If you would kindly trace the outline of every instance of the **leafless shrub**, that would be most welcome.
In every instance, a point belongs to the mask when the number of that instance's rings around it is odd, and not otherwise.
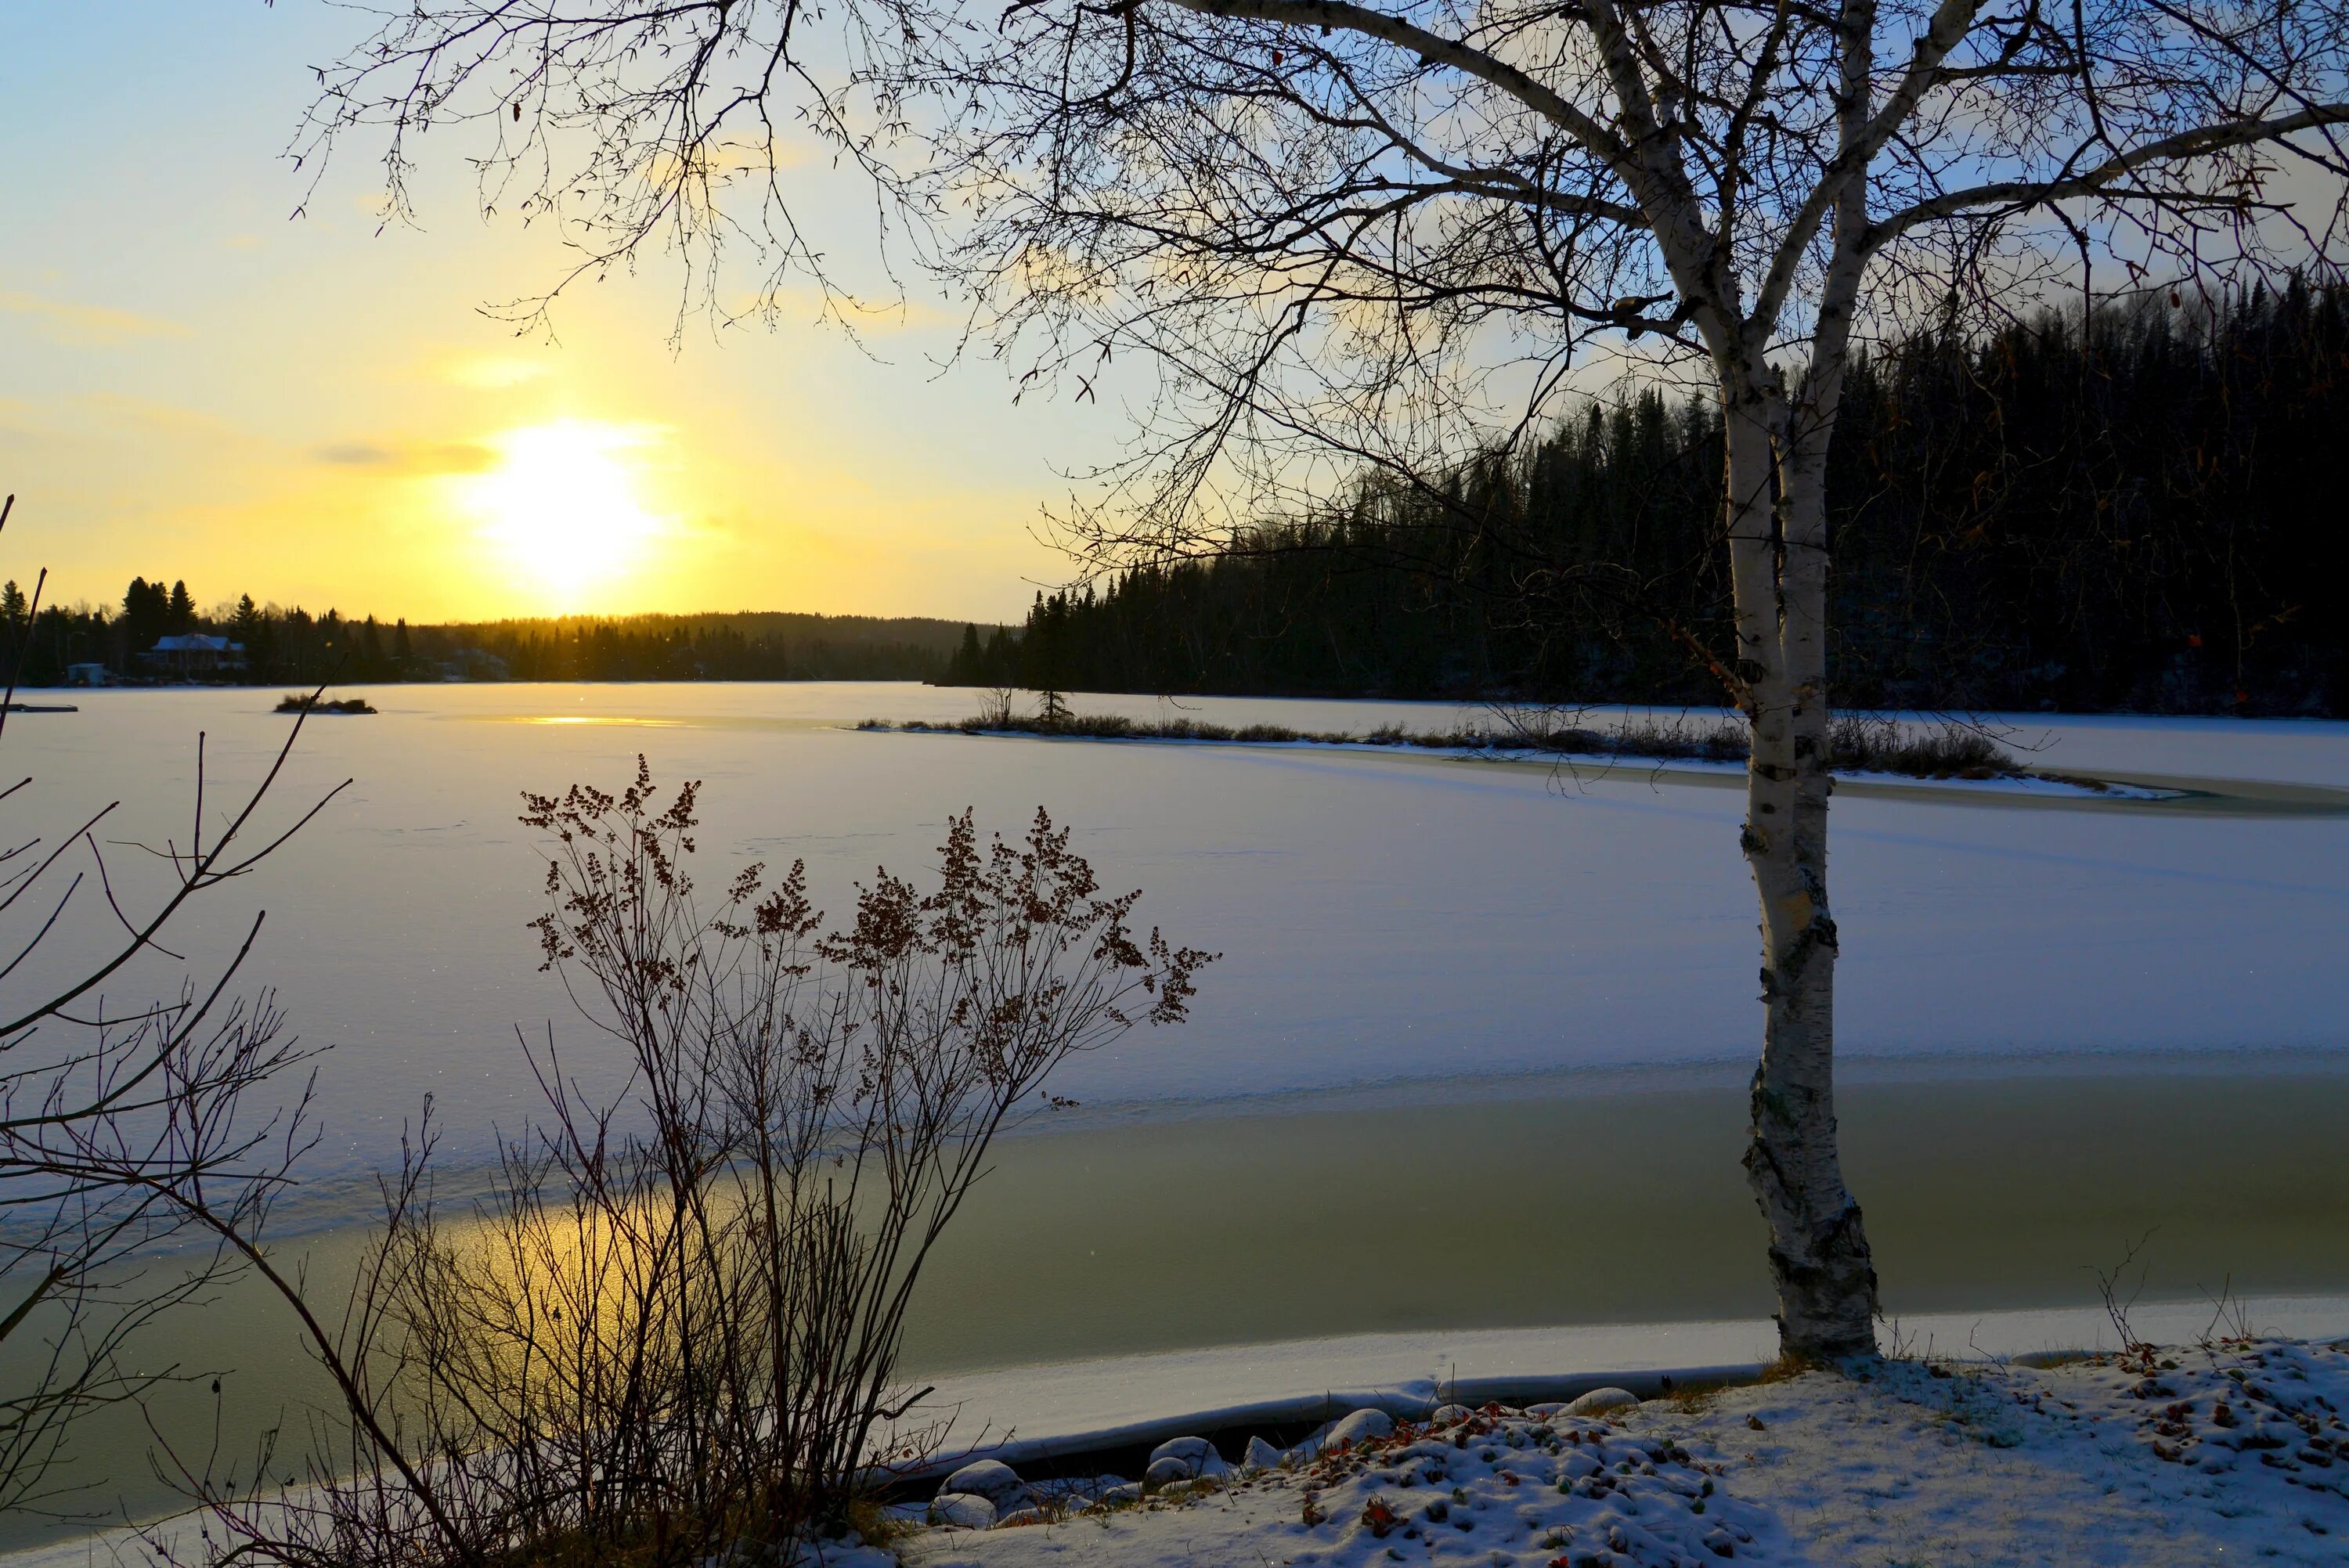
[[[788,1563],[816,1536],[845,1530],[861,1487],[923,1452],[937,1434],[895,1374],[907,1309],[927,1253],[982,1172],[990,1140],[1061,1062],[1145,1022],[1179,1022],[1207,954],[1130,930],[1137,893],[1111,897],[1040,810],[1024,842],[981,844],[969,814],[952,820],[928,891],[883,872],[860,890],[853,922],[824,935],[800,864],[774,883],[752,864],[706,902],[692,878],[697,788],[688,783],[662,804],[640,758],[636,779],[616,796],[586,787],[529,799],[524,822],[554,836],[539,933],[545,960],[634,1069],[623,1093],[593,1099],[547,1046],[531,1053],[546,1101],[544,1123],[506,1145],[492,1194],[466,1224],[441,1221],[429,1200],[429,1136],[389,1181],[383,1235],[338,1333],[304,1318],[350,1404],[347,1439],[313,1457],[307,1487],[262,1497],[185,1470],[241,1556],[278,1564],[683,1563],[749,1551]]]
[[[288,826],[265,826],[264,806],[301,732],[299,719],[259,783],[224,812],[206,798],[207,772],[201,734],[189,837],[143,850],[164,873],[147,881],[127,874],[106,833],[120,802],[78,810],[60,830],[25,821],[33,779],[0,787],[0,1345],[7,1352],[0,1394],[0,1511],[76,1511],[76,1490],[54,1480],[78,1418],[141,1396],[176,1372],[127,1369],[122,1346],[160,1315],[201,1296],[237,1266],[229,1252],[202,1248],[158,1263],[157,1250],[189,1238],[185,1203],[192,1193],[255,1232],[306,1143],[301,1104],[277,1105],[265,1091],[311,1055],[288,1037],[272,993],[231,994],[265,918],[256,913],[233,954],[206,975],[190,972],[171,948],[208,895],[253,871],[323,808],[321,799]],[[41,573],[11,661],[18,668],[47,580]],[[108,985],[137,987],[149,999],[125,1008],[109,998]],[[16,689],[0,699],[0,736]],[[0,503],[0,527],[13,509],[14,496]]]
[[[2224,1277],[2219,1293],[2204,1293],[2213,1310],[2212,1316],[2197,1340],[2198,1347],[2206,1351],[2242,1345],[2257,1337],[2249,1304],[2231,1291],[2231,1274]]]
[[[983,727],[1003,727],[1014,721],[1016,691],[1014,687],[999,686],[988,690],[981,699],[978,721]]]
[[[1904,725],[1889,716],[1845,715],[1837,717],[1830,731],[1831,765],[1840,770],[1889,772],[1919,777],[1989,777],[2012,774],[2020,769],[2015,758],[1987,734],[1965,724],[1949,723],[1924,728]]]
[[[1613,725],[1599,727],[1583,722],[1580,709],[1497,707],[1495,734],[1505,743],[1543,752],[1588,756],[1744,762],[1749,753],[1748,726],[1739,718],[1687,716],[1670,718],[1628,716]],[[1915,777],[2003,777],[2020,772],[2017,760],[1980,727],[1957,721],[1921,726],[1883,715],[1839,716],[1829,732],[1830,766],[1838,771],[1893,773]]]
[[[2150,1368],[2158,1347],[2139,1336],[2130,1322],[2130,1314],[2146,1284],[2149,1264],[2142,1256],[2152,1233],[2150,1230],[2125,1247],[2118,1262],[2109,1270],[2091,1266],[2090,1271],[2096,1283],[2099,1297],[2119,1343],[2119,1354],[2124,1364],[2137,1364]]]

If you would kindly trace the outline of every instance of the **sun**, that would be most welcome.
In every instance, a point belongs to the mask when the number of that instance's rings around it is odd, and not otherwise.
[[[500,457],[493,468],[465,481],[466,505],[480,520],[479,538],[521,582],[528,583],[554,608],[575,609],[602,590],[616,585],[638,568],[667,525],[643,502],[641,452],[655,438],[642,428],[567,419],[510,430],[492,441]]]

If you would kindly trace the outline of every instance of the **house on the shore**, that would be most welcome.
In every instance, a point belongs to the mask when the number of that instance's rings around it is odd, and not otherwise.
[[[104,663],[98,662],[69,663],[65,669],[65,684],[77,686],[104,686],[115,684],[115,676]]]
[[[243,645],[204,634],[185,634],[162,636],[152,648],[140,655],[140,661],[164,674],[180,678],[211,676],[243,670],[246,662]]]

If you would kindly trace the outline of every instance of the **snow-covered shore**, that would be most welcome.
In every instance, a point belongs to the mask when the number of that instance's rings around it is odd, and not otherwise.
[[[1657,1324],[1371,1336],[1211,1348],[941,1377],[925,1412],[957,1411],[954,1443],[929,1475],[1009,1460],[1034,1496],[988,1501],[998,1520],[1040,1501],[1040,1512],[985,1529],[931,1527],[919,1499],[897,1510],[909,1529],[881,1548],[828,1548],[826,1568],[1168,1568],[1179,1563],[1369,1568],[1396,1561],[1458,1565],[1713,1563],[1723,1530],[1735,1561],[1819,1564],[2202,1564],[2246,1559],[2297,1563],[2349,1563],[2349,1301],[2306,1295],[2233,1303],[2229,1320],[2256,1325],[2261,1339],[2124,1363],[2101,1309],[2055,1308],[1906,1320],[1893,1326],[1900,1354],[1857,1380],[1823,1375],[1754,1383],[1772,1336],[1765,1322]],[[154,1561],[142,1532],[201,1557],[198,1521],[184,1519],[0,1554],[0,1568],[76,1568]],[[1115,1486],[1142,1483],[1153,1452],[1204,1456],[1201,1433],[1217,1448],[1208,1488],[1149,1487],[1146,1501],[1085,1507]],[[2211,1332],[2209,1303],[2140,1304],[2135,1331],[2187,1345]],[[1286,1461],[1249,1473],[1253,1437],[1293,1439],[1320,1426]],[[1574,1398],[1613,1385],[1638,1398],[1621,1408],[1567,1416]],[[1339,1420],[1360,1409],[1354,1436],[1386,1433],[1338,1452]]]
[[[1667,1375],[1686,1382],[1710,1369],[1758,1370],[1775,1352],[1775,1327],[1767,1318],[1480,1328],[1330,1336],[1276,1342],[1221,1345],[935,1374],[936,1389],[910,1417],[918,1425],[952,1413],[951,1440],[936,1460],[933,1474],[983,1457],[1026,1462],[1155,1443],[1175,1435],[1301,1422],[1308,1426],[1365,1406],[1418,1420],[1444,1403],[1565,1401],[1588,1389],[1616,1383],[1644,1393]],[[1902,1354],[2012,1360],[2116,1348],[2108,1317],[2099,1306],[2084,1305],[1898,1316],[1885,1331]],[[2257,1295],[2237,1307],[2261,1335],[2325,1342],[2349,1337],[2349,1296]],[[2136,1332],[2157,1342],[2193,1343],[2211,1328],[2212,1305],[2199,1298],[2138,1302],[2131,1316]]]
[[[999,1465],[976,1467],[893,1547],[912,1568],[1174,1568],[1178,1563],[1308,1564],[1362,1568],[1389,1562],[1583,1568],[1713,1563],[2204,1564],[2240,1560],[2335,1564],[2349,1559],[2349,1343],[2252,1338],[2194,1348],[2062,1359],[2052,1365],[1913,1358],[1635,1401],[1628,1393],[1589,1395],[1573,1404],[1447,1406],[1417,1423],[1368,1409],[1281,1453],[1258,1441],[1230,1456],[1179,1438],[1159,1447],[1146,1479],[1022,1483]]]

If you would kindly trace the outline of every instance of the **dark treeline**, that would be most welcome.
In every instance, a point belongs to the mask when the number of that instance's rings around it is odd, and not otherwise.
[[[97,671],[114,680],[193,680],[254,684],[368,683],[457,679],[592,680],[932,679],[941,674],[963,628],[938,620],[765,613],[522,619],[474,624],[419,624],[255,603],[249,595],[208,614],[199,612],[185,584],[136,578],[118,608],[108,606],[43,607],[29,618],[26,593],[14,581],[0,588],[0,679],[29,686],[90,679]],[[225,645],[189,645],[194,637]]]
[[[2344,608],[2341,436],[2349,427],[2349,288],[2297,285],[2240,295],[2210,311],[2161,294],[2131,307],[2040,318],[1986,337],[1920,336],[1869,357],[1853,372],[1832,461],[1836,700],[1848,706],[2349,713],[2349,608]],[[1731,647],[1719,537],[1719,414],[1645,391],[1594,406],[1526,452],[1470,464],[1433,490],[1369,482],[1332,514],[1259,530],[1228,556],[1131,572],[1095,591],[1040,597],[1022,630],[963,639],[953,680],[1052,689],[1715,702],[1722,694],[1700,655]]]
[[[963,630],[952,622],[918,618],[884,618],[770,612],[638,616],[618,620],[586,618],[519,620],[433,628],[498,660],[511,678],[531,680],[771,680],[936,679]]]

